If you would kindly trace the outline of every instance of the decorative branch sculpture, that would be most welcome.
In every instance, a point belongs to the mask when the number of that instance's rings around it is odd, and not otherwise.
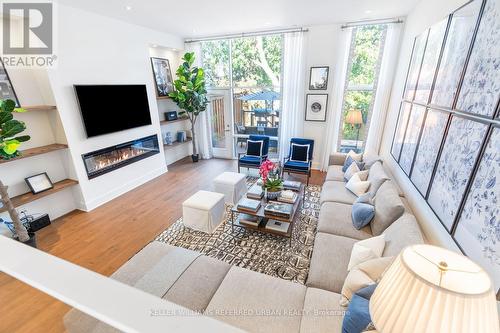
[[[28,232],[22,223],[16,210],[14,206],[11,201],[7,191],[8,187],[0,180],[0,199],[3,204],[6,208],[13,222],[14,229],[19,241],[24,242],[28,241],[30,238]]]

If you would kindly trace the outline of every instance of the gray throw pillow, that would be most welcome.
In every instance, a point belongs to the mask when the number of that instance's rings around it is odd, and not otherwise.
[[[377,193],[377,192],[384,182],[385,182],[390,179],[389,178],[384,170],[381,162],[375,162],[370,168],[369,170],[368,181],[370,181],[370,185],[369,192],[372,196],[373,198]]]
[[[378,236],[394,222],[402,216],[405,210],[404,205],[400,198],[397,190],[391,181],[386,181],[381,186],[374,199],[375,206],[375,216],[371,223],[371,229],[374,236]]]
[[[365,203],[355,203],[352,207],[352,216],[353,226],[358,230],[360,230],[371,222],[375,215],[375,209],[372,205]]]

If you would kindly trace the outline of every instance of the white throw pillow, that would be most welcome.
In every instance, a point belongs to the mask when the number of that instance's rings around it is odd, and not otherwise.
[[[347,154],[346,159],[348,155],[349,156],[350,156],[355,160],[359,162],[363,161],[362,160],[363,155],[361,153],[359,154],[356,153],[352,150],[350,150]]]
[[[360,171],[359,167],[358,167],[356,162],[352,162],[350,166],[349,166],[345,172],[344,177],[347,180],[349,180],[352,176]]]
[[[348,272],[354,267],[359,264],[366,261],[377,258],[380,258],[382,254],[385,247],[385,235],[381,234],[380,236],[373,237],[368,239],[356,242],[353,247],[351,254],[350,260],[348,266]]]
[[[345,187],[357,196],[363,195],[367,191],[370,186],[370,182],[368,181],[362,181],[359,176],[360,175],[354,174],[349,180],[345,186]]]

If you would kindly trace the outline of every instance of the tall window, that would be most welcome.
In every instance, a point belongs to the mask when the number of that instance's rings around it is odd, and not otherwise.
[[[283,52],[283,35],[271,35],[269,36],[255,36],[224,40],[202,42],[202,61],[206,74],[208,87],[214,89],[229,89],[233,99],[232,108],[234,127],[234,137],[235,153],[245,151],[246,139],[250,134],[263,134],[271,136],[270,149],[270,155],[278,154],[279,119],[281,108],[281,71]],[[217,141],[218,135],[217,131],[212,131],[213,143]]]
[[[371,118],[377,85],[387,29],[387,25],[371,25],[353,28],[349,57],[348,68],[345,89],[343,100],[343,111],[338,145],[341,152],[347,152],[351,149],[361,153],[364,149],[365,143],[367,136]]]

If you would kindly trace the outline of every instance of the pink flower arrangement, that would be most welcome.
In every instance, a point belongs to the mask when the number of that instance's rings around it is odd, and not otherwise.
[[[275,168],[275,164],[271,161],[269,160],[265,160],[261,165],[259,171],[259,173],[262,179],[264,185],[266,183],[269,173],[270,172]]]

